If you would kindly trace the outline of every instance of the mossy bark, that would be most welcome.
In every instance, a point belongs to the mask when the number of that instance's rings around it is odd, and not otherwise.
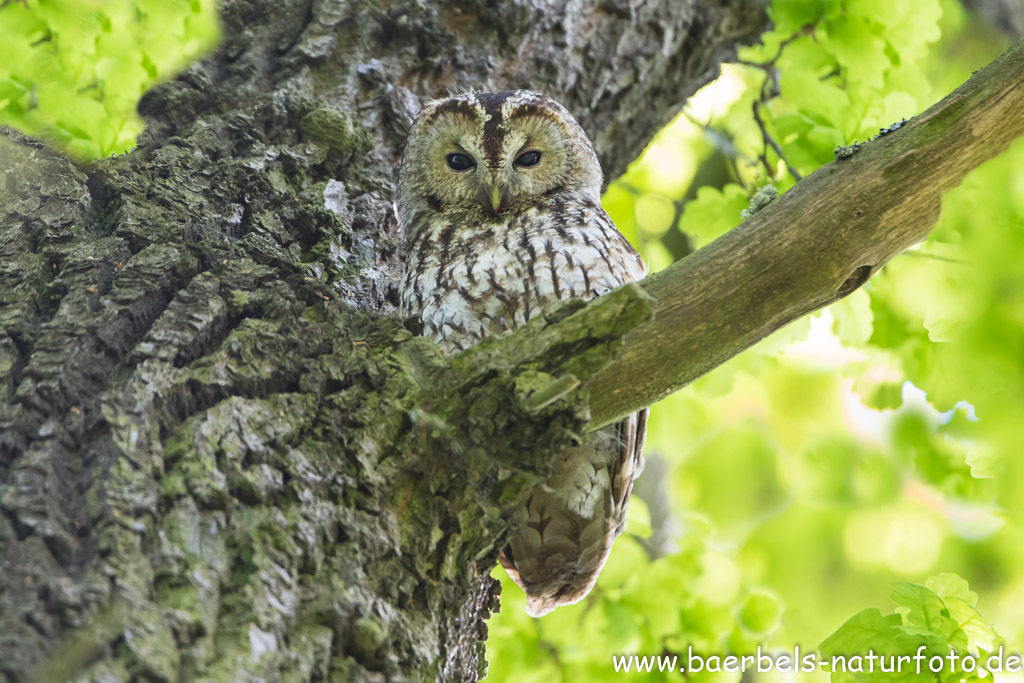
[[[407,2],[230,0],[223,5],[224,42],[217,52],[147,95],[139,107],[149,124],[137,151],[81,166],[9,130],[0,135],[0,367],[5,380],[0,402],[0,671],[9,680],[473,680],[483,672],[484,620],[496,606],[496,587],[489,575],[522,489],[544,475],[549,456],[587,426],[587,392],[567,392],[609,363],[623,335],[651,314],[650,299],[634,286],[624,288],[599,307],[569,306],[538,319],[525,330],[447,360],[392,314],[402,249],[390,206],[393,172],[411,117],[423,99],[459,89],[534,88],[565,102],[591,133],[608,175],[618,175],[739,41],[751,41],[766,23],[761,3],[736,0],[709,2]]]

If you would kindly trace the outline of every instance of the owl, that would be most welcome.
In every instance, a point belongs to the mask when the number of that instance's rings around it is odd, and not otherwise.
[[[483,337],[513,331],[551,303],[572,297],[593,298],[646,275],[646,265],[600,206],[602,172],[594,150],[582,127],[561,104],[531,90],[472,93],[429,102],[413,122],[399,168],[395,207],[407,247],[406,269],[400,288],[401,313],[420,318],[425,333],[448,354],[467,348]],[[517,514],[520,531],[500,553],[500,562],[527,596],[527,612],[535,617],[585,597],[594,585],[615,540],[622,531],[633,481],[641,469],[647,410],[589,435],[555,457],[551,478],[531,491]]]

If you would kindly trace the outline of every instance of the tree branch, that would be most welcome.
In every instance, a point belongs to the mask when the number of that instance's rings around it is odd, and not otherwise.
[[[221,4],[224,40],[216,52],[147,93],[138,107],[148,126],[135,152],[81,168],[37,143],[0,129],[0,401],[0,678],[15,680],[237,680],[476,680],[482,669],[486,618],[495,606],[496,584],[490,576],[522,484],[543,477],[552,452],[578,436],[590,417],[585,392],[567,393],[611,361],[622,337],[650,308],[636,287],[619,292],[620,311],[561,310],[537,321],[538,346],[510,336],[449,360],[404,328],[391,313],[403,254],[392,211],[393,173],[412,116],[424,100],[458,90],[524,87],[544,91],[571,109],[591,135],[609,178],[618,175],[740,43],[753,41],[768,21],[761,0],[636,3],[589,0],[569,2],[231,0]]]
[[[925,238],[938,220],[941,194],[958,185],[971,170],[998,154],[1024,132],[1024,43],[1020,43],[977,73],[965,84],[907,124],[862,146],[853,157],[835,160],[809,176],[773,204],[717,240],[640,284],[655,300],[653,318],[628,333],[618,360],[589,382],[593,429],[606,425],[681,388],[788,323],[850,294],[896,255]]]

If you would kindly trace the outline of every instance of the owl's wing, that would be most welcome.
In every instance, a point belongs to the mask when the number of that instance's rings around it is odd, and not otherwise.
[[[622,449],[617,471],[613,463],[611,473],[613,516],[617,523],[612,540],[619,535],[624,527],[629,500],[635,479],[641,474],[644,465],[643,448],[645,442],[649,409],[645,408],[618,423],[615,427],[618,431],[619,439]]]

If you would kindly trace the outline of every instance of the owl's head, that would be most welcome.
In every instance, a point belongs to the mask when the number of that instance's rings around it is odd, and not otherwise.
[[[445,213],[482,213],[481,219],[498,215],[506,211],[521,211],[565,190],[577,197],[599,201],[602,178],[599,162],[583,129],[564,107],[544,95],[530,91],[517,90],[494,93],[471,93],[430,102],[421,110],[412,127],[401,162],[396,200],[400,222],[405,226],[426,215]]]

